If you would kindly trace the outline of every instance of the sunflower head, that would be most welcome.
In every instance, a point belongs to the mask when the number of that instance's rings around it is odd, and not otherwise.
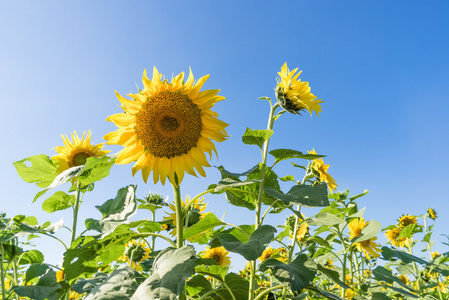
[[[108,144],[116,144],[124,146],[117,158],[117,164],[124,164],[136,162],[132,170],[134,176],[140,169],[145,183],[152,171],[154,184],[160,180],[164,185],[167,176],[173,184],[178,185],[182,180],[185,172],[195,176],[197,171],[201,176],[206,176],[203,167],[210,167],[205,154],[209,153],[209,158],[216,150],[213,141],[222,142],[228,137],[225,129],[228,125],[217,118],[218,114],[210,110],[216,102],[226,99],[218,94],[219,90],[210,90],[200,91],[209,75],[202,77],[195,83],[191,70],[187,81],[184,80],[184,71],[173,78],[170,83],[154,68],[152,80],[148,78],[145,70],[143,76],[143,89],[139,93],[127,95],[132,99],[126,99],[117,93],[116,94],[125,112],[109,116],[106,120],[112,122],[118,127],[117,131],[111,132],[104,137]]]
[[[104,144],[103,143],[95,145],[92,145],[90,141],[91,137],[91,131],[89,130],[86,137],[86,132],[84,131],[81,140],[75,130],[71,135],[72,143],[69,139],[67,135],[61,135],[65,146],[58,146],[54,148],[58,154],[51,158],[54,163],[58,168],[58,173],[59,173],[72,167],[83,165],[85,164],[88,158],[93,156],[97,157],[101,157],[105,155],[111,151],[106,150],[102,150]]]
[[[327,171],[330,165],[329,164],[325,165],[323,159],[319,158],[318,159],[314,159],[309,166],[310,166],[315,177],[321,182],[326,182],[331,193],[338,187],[335,180],[332,177]],[[310,151],[307,152],[310,154],[317,154],[314,148]]]
[[[402,215],[398,221],[400,227],[404,228],[411,224],[417,224],[417,218],[416,216],[412,216],[407,214],[407,215]]]
[[[363,253],[368,260],[370,260],[372,255],[375,258],[379,257],[381,249],[380,248],[380,244],[373,242],[378,239],[376,238],[378,237],[374,237],[367,240],[355,243],[357,250]]]
[[[279,77],[277,80],[277,85],[275,89],[276,98],[281,106],[287,111],[294,114],[299,114],[301,111],[306,110],[312,115],[313,110],[318,116],[321,111],[320,103],[322,103],[321,99],[316,99],[317,97],[310,92],[311,89],[308,82],[302,81],[298,78],[302,71],[295,75],[298,69],[298,68],[290,71],[287,66],[285,62],[281,69],[281,72],[278,72]]]
[[[355,291],[351,289],[347,289],[345,292],[345,299],[350,299],[350,300],[357,295]]]
[[[350,237],[352,239],[361,235],[362,229],[368,225],[369,224],[369,220],[365,222],[364,218],[356,218],[349,223],[348,226]]]
[[[65,281],[64,280],[64,276],[65,278],[64,272],[64,268],[63,268],[60,270],[56,271],[56,276],[57,282]]]
[[[299,242],[303,241],[306,236],[309,232],[309,224],[303,222],[297,232],[296,237],[298,242]]]
[[[409,245],[409,240],[405,237],[398,238],[402,230],[401,228],[395,227],[395,228],[388,230],[385,233],[385,235],[387,239],[393,246],[398,247],[408,247]]]
[[[229,252],[222,246],[221,247],[217,247],[213,248],[206,247],[206,248],[205,252],[201,255],[203,258],[211,258],[215,260],[220,266],[224,267],[228,267],[230,264]]]
[[[437,214],[435,210],[431,208],[428,208],[427,213],[427,214],[432,220],[436,220],[437,216]]]
[[[150,249],[144,240],[137,241],[133,239],[128,242],[125,246],[125,251],[123,255],[118,259],[128,263],[129,266],[139,272],[143,272],[143,267],[139,264],[144,260],[150,257],[151,250]]]

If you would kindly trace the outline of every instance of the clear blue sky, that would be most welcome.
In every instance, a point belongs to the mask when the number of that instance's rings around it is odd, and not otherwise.
[[[275,125],[271,148],[289,148],[305,151],[315,148],[318,153],[329,155],[324,162],[331,164],[329,172],[337,181],[341,191],[349,188],[354,195],[368,188],[371,192],[359,202],[360,207],[366,206],[366,218],[379,220],[384,227],[394,223],[402,213],[423,214],[429,206],[435,208],[439,216],[436,227],[437,234],[449,234],[448,185],[449,74],[449,1],[98,1],[1,1],[0,6],[0,126],[2,133],[0,188],[2,196],[0,209],[10,216],[18,214],[35,215],[40,222],[57,221],[62,217],[71,224],[70,210],[49,214],[40,210],[41,202],[30,204],[38,188],[21,180],[11,163],[35,154],[55,155],[54,147],[63,144],[59,134],[92,129],[94,143],[102,142],[102,136],[117,128],[104,120],[108,115],[121,112],[114,91],[124,94],[137,91],[135,83],[142,87],[141,78],[144,68],[151,70],[154,65],[168,78],[191,67],[196,78],[211,73],[205,89],[219,88],[227,99],[214,107],[222,120],[229,123],[228,132],[233,137],[218,145],[219,159],[214,158],[210,164],[223,166],[232,171],[243,171],[260,161],[257,148],[242,144],[241,136],[246,128],[265,129],[268,110],[267,103],[256,99],[261,96],[273,96],[277,73],[285,61],[291,69],[298,67],[303,70],[302,79],[310,82],[312,92],[324,101],[320,117],[284,115]],[[111,176],[99,183],[83,204],[80,219],[101,217],[94,207],[115,196],[117,189],[130,183],[138,184],[139,197],[151,190],[173,197],[171,187],[143,183],[140,174],[133,178],[130,170],[132,165],[113,167]],[[232,208],[220,197],[206,197],[208,208],[220,217],[227,210],[226,220],[235,224],[252,223],[253,214],[244,208]],[[181,194],[196,195],[220,179],[215,168],[207,168],[208,178],[185,178]],[[48,239],[40,239],[48,261],[55,262],[62,252],[61,247]],[[285,163],[278,171],[281,176],[296,172]],[[274,224],[281,224],[283,215],[266,220]],[[437,250],[448,251],[447,247],[439,244]],[[107,147],[114,152],[122,147]],[[434,235],[441,242],[446,238]],[[314,213],[305,209],[306,216]],[[385,241],[381,233],[378,240]]]

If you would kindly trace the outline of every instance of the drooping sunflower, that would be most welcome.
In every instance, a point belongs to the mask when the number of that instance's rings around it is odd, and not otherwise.
[[[185,229],[195,224],[204,217],[208,213],[203,213],[206,207],[207,203],[203,203],[205,197],[195,199],[193,203],[192,203],[187,211],[186,215],[183,220],[183,225]],[[176,225],[177,227],[176,218],[176,207],[174,202],[169,205],[169,208],[174,212],[170,213],[166,212],[168,215],[168,217],[163,217],[164,221],[172,222],[173,228],[170,233],[172,237],[176,235]],[[186,206],[186,203],[190,202],[190,197],[186,195],[185,202],[181,198],[181,204],[183,210]],[[187,221],[187,226],[185,225]]]
[[[221,247],[217,247],[213,248],[206,247],[206,248],[205,252],[201,255],[203,258],[211,258],[215,260],[220,266],[224,267],[228,267],[230,264],[229,252],[222,246]]]
[[[136,242],[136,240],[132,239],[125,246],[125,251],[122,256],[117,259],[121,261],[127,262],[129,266],[137,271],[142,273],[143,269],[140,263],[144,260],[150,257],[151,250],[150,249],[144,240],[140,240]]]
[[[225,140],[227,136],[225,129],[228,125],[217,118],[218,114],[211,110],[216,102],[226,99],[218,95],[219,89],[199,91],[210,75],[204,76],[195,83],[191,69],[188,79],[184,83],[184,71],[175,77],[168,83],[154,66],[153,76],[151,80],[146,76],[146,69],[143,74],[143,90],[135,94],[129,94],[131,100],[126,99],[116,92],[117,98],[121,102],[124,113],[120,113],[109,116],[106,120],[114,123],[119,129],[104,136],[108,144],[116,144],[124,146],[117,158],[117,164],[127,164],[136,161],[132,169],[133,177],[140,169],[145,183],[152,171],[154,183],[160,181],[163,185],[168,175],[172,184],[179,184],[182,180],[185,172],[192,175],[197,176],[195,170],[202,176],[206,176],[203,167],[210,167],[205,153],[208,153],[211,159],[213,150],[217,155],[215,146],[212,141],[221,142]]]
[[[325,165],[323,160],[320,158],[312,160],[312,169],[316,172],[319,177],[320,182],[326,182],[331,193],[335,190],[338,185],[336,183],[335,179],[332,178],[332,177],[327,171],[330,165],[330,164]],[[317,154],[315,150],[315,149],[312,150],[307,152],[310,154]]]
[[[428,208],[427,213],[427,214],[432,220],[436,220],[437,216],[437,214],[435,210],[431,208]]]
[[[396,227],[392,229],[386,231],[385,234],[388,240],[393,246],[398,247],[408,247],[409,245],[409,240],[405,237],[398,238],[401,232],[401,229]]]
[[[416,224],[417,222],[417,217],[415,216],[410,215],[406,214],[406,215],[401,216],[398,222],[401,228],[402,227],[406,227],[411,224]]]
[[[377,237],[372,237],[372,238],[362,241],[355,243],[357,250],[363,253],[367,259],[371,259],[371,256],[376,257],[380,256],[380,245],[374,242],[377,240]],[[356,218],[349,223],[348,226],[350,237],[352,239],[361,235],[362,229],[369,224],[369,221],[366,221],[362,218]]]
[[[111,151],[106,150],[102,150],[104,143],[92,145],[90,141],[91,137],[91,131],[89,130],[86,135],[84,130],[81,140],[75,130],[71,135],[72,143],[69,139],[67,135],[61,135],[65,146],[58,146],[54,148],[58,154],[51,158],[54,163],[58,168],[58,173],[59,173],[72,167],[83,165],[86,163],[87,158],[94,156],[97,157],[101,157],[105,155]]]
[[[295,75],[298,69],[298,68],[290,71],[285,62],[278,74],[281,77],[277,79],[276,96],[280,105],[286,110],[291,113],[297,114],[306,109],[312,115],[313,110],[319,117],[319,112],[321,112],[321,108],[320,103],[322,103],[321,99],[316,99],[317,97],[311,93],[311,88],[309,87],[309,83],[298,78],[302,72],[302,71]]]

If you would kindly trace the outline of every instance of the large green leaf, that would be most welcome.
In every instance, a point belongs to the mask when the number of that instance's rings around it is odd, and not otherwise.
[[[426,265],[430,264],[430,263],[422,259],[408,253],[394,249],[389,248],[385,246],[381,248],[383,258],[387,260],[394,260],[392,259],[397,258],[399,259],[406,264],[414,262],[417,262],[421,264]]]
[[[29,183],[35,183],[39,187],[44,188],[50,185],[57,176],[57,167],[54,165],[52,163],[48,156],[42,154],[40,155],[35,155],[13,163],[20,177],[25,181]],[[31,166],[27,167],[26,162],[31,163]]]
[[[309,257],[305,254],[299,254],[295,259],[295,260],[288,264],[282,262],[275,259],[268,259],[262,262],[262,264],[258,268],[263,272],[268,269],[271,269],[275,278],[281,282],[289,284],[290,287],[293,292],[298,292],[312,283],[317,271],[317,267],[314,261]]]
[[[188,245],[178,249],[168,248],[160,252],[156,258],[153,265],[153,272],[150,277],[143,282],[138,288],[130,300],[144,300],[148,299],[171,300],[178,299],[178,296],[183,292],[186,279],[195,273],[196,258],[195,257],[195,251],[193,247]]]
[[[47,212],[51,213],[55,211],[63,210],[68,208],[74,206],[75,202],[75,196],[73,195],[69,195],[62,191],[57,191],[51,196],[45,200],[42,204],[42,209]]]
[[[39,279],[36,285],[28,286],[14,286],[13,289],[19,296],[24,297],[28,297],[35,300],[42,300],[46,299],[51,300],[57,300],[59,297],[58,289],[62,286],[57,282],[56,277],[56,273],[52,270],[49,269],[47,273]]]
[[[269,129],[263,130],[253,130],[249,128],[246,128],[246,130],[242,137],[243,144],[244,143],[248,145],[256,145],[260,147],[262,150],[262,147],[265,141],[269,139],[273,133],[273,130],[267,130]]]
[[[94,288],[100,284],[108,279],[107,275],[103,273],[96,273],[93,277],[88,279],[80,278],[76,281],[76,283],[72,285],[72,289],[76,292],[80,294],[88,293]]]
[[[184,231],[184,239],[188,239],[194,236],[202,233],[210,229],[220,226],[226,225],[227,224],[221,221],[211,212],[209,212],[197,223],[193,225]]]
[[[231,291],[234,296],[236,300],[247,300],[249,292],[249,281],[234,273],[230,273],[225,276],[225,283]],[[228,290],[223,285],[214,291],[224,299],[233,299]]]
[[[247,260],[254,260],[261,256],[263,252],[271,241],[274,239],[274,234],[277,230],[273,226],[267,225],[263,225],[253,232],[248,242],[244,244],[232,234],[223,234],[217,237],[225,249],[231,252],[238,253],[243,256]]]
[[[191,296],[195,296],[195,295],[204,293],[209,291],[213,289],[212,288],[211,284],[205,277],[200,275],[196,275],[190,279],[186,283],[186,289],[189,295]]]
[[[352,243],[360,242],[365,241],[374,237],[378,234],[380,229],[381,225],[378,221],[374,220],[371,220],[367,226],[362,229],[361,234],[361,235],[352,239]]]
[[[217,169],[221,172],[222,176],[222,178],[226,178],[231,177],[238,178],[244,176],[246,176],[253,172],[255,170],[259,168],[259,164],[258,164],[246,171],[241,173],[235,173],[228,171],[222,166],[217,167]]]
[[[327,185],[324,183],[317,185],[313,186],[297,185],[293,186],[287,194],[284,194],[277,190],[273,188],[268,186],[264,187],[264,191],[269,195],[284,202],[285,205],[289,206],[293,204],[297,204],[308,207],[320,207],[329,205],[328,196],[327,198],[328,192]]]
[[[391,271],[381,266],[377,266],[373,271],[373,274],[376,280],[380,281],[384,281],[390,284],[396,283],[402,287],[412,292],[416,291],[412,288],[403,283],[400,279],[393,275]],[[403,294],[408,296],[412,296],[414,295],[409,292],[401,289],[399,291]],[[385,285],[385,287],[389,287],[389,285]]]
[[[327,267],[322,266],[319,264],[317,264],[317,269],[332,281],[337,284],[346,289],[350,288],[347,284],[342,281],[341,281],[339,272],[332,270],[325,268]]]
[[[39,250],[33,249],[31,250],[29,250],[23,253],[19,261],[19,264],[23,265],[24,264],[39,264],[44,262],[44,256]]]
[[[127,300],[131,298],[131,297],[138,288],[138,284],[136,280],[140,275],[128,266],[122,265],[112,272],[110,276],[106,280],[102,282],[91,290],[86,296],[83,300]]]
[[[26,279],[25,281],[27,282],[37,277],[41,276],[46,273],[47,269],[49,269],[49,267],[45,264],[35,263],[37,264],[31,264],[29,268],[26,271]]]
[[[331,226],[340,224],[345,223],[345,220],[343,220],[334,215],[324,212],[319,212],[315,217],[311,218],[306,221],[309,225],[318,225],[316,226],[324,225]]]
[[[78,177],[78,181],[84,186],[86,186],[102,179],[108,176],[111,168],[114,164],[116,159],[105,156],[99,158],[92,156],[87,159],[84,168]]]

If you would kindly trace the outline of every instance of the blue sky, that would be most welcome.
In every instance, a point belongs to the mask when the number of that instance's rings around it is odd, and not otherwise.
[[[324,101],[320,117],[285,115],[276,123],[270,149],[287,148],[305,151],[315,148],[318,153],[327,155],[325,162],[331,165],[329,172],[337,181],[340,190],[350,189],[354,195],[367,189],[371,192],[359,201],[360,207],[367,207],[365,218],[378,220],[385,226],[392,224],[403,214],[424,214],[428,207],[436,208],[439,216],[434,239],[442,242],[449,226],[448,198],[447,194],[449,161],[447,154],[448,145],[449,45],[449,1],[248,1],[242,2],[188,1],[2,1],[0,5],[0,97],[1,101],[0,122],[2,133],[0,188],[2,192],[1,209],[11,216],[18,214],[35,215],[40,221],[65,219],[67,225],[71,223],[70,211],[48,214],[40,210],[41,202],[30,204],[38,188],[21,180],[11,163],[36,154],[55,155],[54,147],[63,144],[59,134],[92,129],[94,143],[104,142],[101,137],[117,128],[104,119],[109,115],[121,112],[114,91],[124,94],[136,91],[144,69],[151,70],[154,65],[168,78],[191,67],[196,78],[211,73],[205,89],[219,88],[227,99],[213,108],[228,125],[229,140],[216,145],[220,159],[213,158],[211,165],[223,165],[233,172],[243,171],[260,161],[258,148],[244,145],[240,140],[245,128],[265,129],[269,105],[257,98],[263,96],[274,97],[277,73],[285,61],[291,69],[298,67],[303,71],[301,78],[310,82],[312,92]],[[155,190],[172,198],[172,187],[143,183],[139,173],[133,179],[130,165],[112,168],[111,176],[99,183],[91,194],[87,195],[80,212],[81,219],[101,217],[94,207],[113,197],[121,186],[137,183],[139,196]],[[208,208],[220,217],[227,210],[226,220],[235,224],[252,223],[252,214],[247,209],[230,207],[222,196],[206,197]],[[208,168],[206,179],[186,177],[181,191],[182,195],[196,195],[220,179],[216,168]],[[59,245],[42,238],[41,244],[49,261],[55,262],[62,252]],[[297,171],[286,163],[278,169],[280,177]],[[273,224],[283,223],[284,214],[267,220]],[[448,247],[438,244],[435,249],[446,252]],[[108,146],[108,150],[117,151],[122,148]],[[315,213],[306,209],[306,216]],[[378,240],[385,241],[381,233]]]

